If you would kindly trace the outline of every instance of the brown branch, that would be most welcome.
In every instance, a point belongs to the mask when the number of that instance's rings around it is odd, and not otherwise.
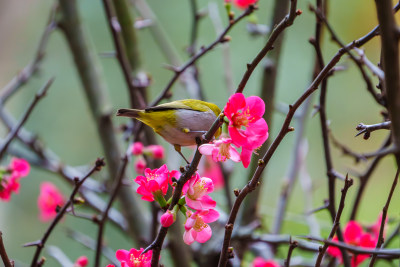
[[[14,267],[13,261],[11,261],[8,257],[7,253],[5,249],[4,243],[3,242],[2,233],[0,230],[0,255],[1,257],[5,267]]]
[[[51,78],[51,79],[47,81],[43,87],[38,91],[34,98],[29,105],[27,109],[24,113],[19,122],[15,126],[9,133],[2,144],[1,143],[0,152],[0,159],[3,158],[3,157],[6,152],[8,147],[14,138],[17,136],[18,132],[29,117],[39,101],[46,95],[47,91],[53,82],[55,78]]]
[[[289,246],[287,258],[285,260],[284,265],[285,267],[289,267],[290,265],[290,261],[293,250],[297,247],[298,247],[298,243],[299,242],[290,240],[290,244]]]
[[[101,214],[101,218],[98,222],[98,230],[96,247],[95,262],[94,266],[99,267],[100,265],[100,258],[102,250],[102,244],[103,236],[105,225],[106,222],[108,217],[108,213],[121,187],[128,161],[128,156],[130,151],[122,158],[122,163],[120,167],[120,171],[117,179],[114,179],[114,184],[110,198],[105,209]]]
[[[398,249],[373,249],[350,245],[346,243],[338,241],[325,240],[320,238],[312,237],[303,237],[309,240],[315,241],[322,242],[330,246],[332,246],[345,249],[350,252],[354,254],[367,254],[378,255],[378,257],[389,256],[384,258],[392,258],[393,259],[400,258],[400,250]]]
[[[400,168],[398,168],[394,179],[391,188],[385,205],[383,208],[382,213],[381,222],[378,239],[376,246],[376,249],[380,249],[381,247],[384,242],[384,236],[383,238],[384,232],[384,226],[385,228],[387,214],[392,197],[396,186],[398,182],[399,172],[400,172]],[[376,259],[376,255],[373,255],[370,262],[369,266],[371,267],[373,266]]]
[[[122,69],[125,81],[129,89],[131,96],[132,101],[133,101],[132,105],[138,108],[146,108],[146,102],[143,96],[134,82],[134,78],[132,74],[132,68],[128,59],[125,46],[123,41],[123,37],[121,33],[121,27],[115,12],[115,10],[110,0],[103,0],[104,7],[107,17],[108,24],[113,37],[113,40],[116,51],[116,55]],[[130,26],[133,27],[133,25]]]
[[[338,231],[340,222],[340,218],[344,208],[346,195],[348,190],[353,184],[353,180],[348,178],[346,175],[346,178],[344,186],[342,190],[342,193],[340,203],[337,211],[334,220],[333,226],[329,235],[328,240],[331,240]],[[325,243],[323,247],[320,249],[316,262],[315,266],[317,267],[321,266],[321,263],[324,255],[329,245],[329,244]],[[343,257],[347,256],[347,253],[342,253]],[[346,261],[345,259],[342,260]],[[340,250],[343,251],[343,249]]]
[[[370,78],[364,69],[363,63],[348,49],[347,53],[358,68],[366,84],[368,92],[372,95],[376,102],[382,105],[385,105],[385,102],[382,96],[375,91],[374,87]],[[310,5],[309,9],[315,13],[319,20],[321,20],[326,26],[331,35],[332,40],[337,43],[341,47],[345,47],[345,45],[340,39],[336,33],[333,28],[327,20],[324,14],[322,14],[321,10]],[[369,33],[370,38],[379,34],[379,25],[374,30]],[[369,40],[368,38],[364,40]]]
[[[223,247],[221,253],[220,262],[220,266],[225,266],[227,261],[227,254],[234,223],[240,207],[246,196],[258,186],[262,173],[275,151],[288,132],[293,131],[293,129],[290,124],[296,111],[300,106],[314,91],[318,89],[318,86],[330,71],[338,62],[345,52],[345,49],[340,49],[326,66],[321,71],[305,92],[300,96],[294,104],[289,106],[289,111],[281,128],[277,136],[262,159],[259,160],[259,165],[251,180],[240,192],[236,199],[230,214],[226,227]],[[348,48],[352,48],[355,44],[354,42],[348,45]]]
[[[240,82],[236,91],[237,92],[242,92],[250,77],[252,73],[255,69],[259,63],[272,48],[273,50],[273,46],[276,40],[284,30],[288,27],[292,25],[296,17],[302,13],[296,10],[297,6],[297,0],[290,0],[290,11],[286,16],[279,24],[275,26],[270,35],[266,44],[253,60],[250,64],[247,64],[247,69]]]
[[[392,124],[391,121],[388,121],[380,123],[371,125],[366,125],[362,123],[358,124],[356,128],[359,132],[355,135],[356,137],[362,134],[364,134],[364,137],[362,137],[366,140],[369,139],[371,132],[383,129],[390,130]]]
[[[103,159],[97,159],[95,165],[82,179],[76,178],[76,183],[68,201],[64,205],[57,214],[57,215],[52,222],[45,232],[43,236],[40,240],[28,243],[24,245],[25,247],[32,246],[36,246],[37,248],[31,263],[31,267],[35,267],[41,264],[38,261],[41,252],[44,247],[46,242],[53,230],[64,215],[69,207],[73,204],[73,200],[75,196],[78,192],[80,187],[85,181],[85,180],[95,172],[100,170],[105,164]]]
[[[285,32],[283,31],[274,43],[274,49],[263,59],[269,63],[263,64],[261,84],[259,90],[259,95],[263,100],[267,101],[267,103],[263,117],[268,124],[270,133],[273,129],[271,127],[273,124],[273,115],[275,111],[275,93],[277,84],[276,81],[278,74],[279,66],[282,53],[281,53],[284,42]],[[239,221],[245,226],[257,218],[257,212],[259,197],[261,193],[261,190],[257,190],[246,199],[244,204],[246,208],[242,213]],[[288,13],[289,5],[289,1],[274,0],[273,16],[270,25],[277,25]],[[253,160],[250,164],[248,173],[247,180],[251,179],[254,172],[258,166],[257,161]],[[266,141],[257,152],[261,155],[265,154],[270,143],[270,139]],[[275,231],[275,224],[273,227],[273,233],[280,233]]]
[[[67,236],[73,239],[84,246],[94,251],[96,250],[96,244],[95,240],[81,232],[76,231],[72,229],[66,229],[67,233]],[[115,259],[115,251],[109,247],[103,245],[102,248],[102,254],[112,263],[117,267],[120,262]]]
[[[185,170],[180,177],[174,190],[169,208],[167,209],[172,210],[178,202],[180,198],[182,193],[183,185],[193,176],[197,169],[199,163],[202,156],[198,149],[197,149],[192,161],[189,165],[187,165]],[[142,253],[142,254],[152,249],[152,256],[151,267],[158,267],[158,263],[160,256],[161,250],[163,243],[168,231],[168,227],[161,227],[158,233],[156,238]],[[224,116],[225,115],[221,114],[213,124],[210,129],[205,135],[203,140],[202,140],[201,144],[209,143],[213,137],[218,128],[222,125]]]
[[[385,155],[381,155],[374,158],[364,173],[360,176],[359,177],[361,182],[357,192],[350,217],[350,220],[355,220],[358,209],[359,208],[362,196],[368,182],[373,172],[376,168],[381,160],[384,156]],[[381,146],[380,149],[381,150],[387,147],[391,144],[391,138],[392,137],[388,136]]]
[[[389,117],[392,122],[392,136],[395,147],[400,147],[400,77],[399,54],[399,49],[398,45],[399,39],[399,35],[393,12],[392,11],[392,0],[375,0],[377,10],[378,20],[381,26],[380,32],[381,34],[382,60],[382,66],[385,73],[384,86],[388,105]],[[396,156],[397,165],[400,165],[400,154],[398,151],[395,156]]]
[[[150,105],[150,106],[154,106],[158,104],[163,98],[168,98],[170,94],[169,92],[172,87],[179,77],[185,70],[191,66],[200,58],[215,47],[217,44],[225,42],[229,40],[226,37],[227,33],[231,30],[233,26],[243,19],[245,17],[251,14],[255,10],[255,6],[251,6],[243,12],[240,16],[230,22],[223,32],[217,37],[217,39],[206,47],[201,48],[197,53],[184,64],[180,67],[174,68],[174,76],[170,80],[166,86],[162,91]]]

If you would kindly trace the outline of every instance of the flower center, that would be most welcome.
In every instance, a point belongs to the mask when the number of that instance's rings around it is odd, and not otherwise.
[[[249,121],[249,116],[248,111],[247,111],[240,113],[236,113],[232,118],[233,125],[234,127],[239,129],[243,126],[244,127],[248,127]]]
[[[230,143],[222,143],[219,147],[219,154],[224,157],[228,159],[230,158],[230,153],[229,151]]]
[[[144,259],[144,255],[139,255],[141,256],[135,257],[132,253],[130,256],[130,266],[128,267],[138,267],[142,266]]]
[[[206,228],[207,226],[207,224],[206,224],[201,216],[197,216],[195,223],[193,227],[194,230],[198,232],[199,232]]]

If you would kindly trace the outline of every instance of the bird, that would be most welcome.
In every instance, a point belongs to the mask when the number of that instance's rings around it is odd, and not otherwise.
[[[216,105],[212,103],[194,99],[184,99],[162,104],[142,110],[136,109],[118,109],[116,116],[119,116],[133,118],[149,126],[169,143],[173,145],[175,149],[185,160],[189,165],[188,161],[181,152],[181,147],[195,145],[198,143],[197,139],[202,137],[211,127],[221,112],[220,108]],[[219,128],[214,135],[217,138],[221,133],[221,128]]]

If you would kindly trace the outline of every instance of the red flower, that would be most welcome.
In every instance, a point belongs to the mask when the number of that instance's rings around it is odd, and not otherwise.
[[[134,181],[140,185],[136,192],[141,195],[142,195],[141,199],[148,201],[154,201],[154,195],[166,195],[168,188],[168,184],[172,184],[172,177],[176,177],[180,174],[176,171],[169,171],[165,164],[158,169],[151,170],[148,167],[145,171],[145,176],[138,176]]]
[[[254,5],[259,0],[234,0],[234,4],[238,7],[242,9],[246,9],[247,8],[251,5]]]
[[[257,96],[251,96],[246,99],[242,93],[236,93],[230,97],[224,110],[224,113],[229,120],[230,121],[228,129],[230,135],[232,139],[233,144],[239,147],[244,147],[251,150],[255,149],[262,145],[268,137],[268,125],[262,117],[265,111],[265,104],[263,100]]]
[[[144,250],[142,247],[139,251],[133,248],[129,251],[125,250],[117,250],[116,255],[117,260],[121,262],[121,267],[151,267],[152,249],[147,252],[141,255],[141,254]]]
[[[368,248],[372,248],[376,246],[377,241],[377,237],[365,232],[362,227],[358,222],[354,221],[349,221],[344,229],[344,233],[343,237],[345,243],[355,246],[365,247]],[[360,264],[366,259],[371,256],[367,254],[363,254],[361,255],[353,255],[351,261],[351,266],[356,267]],[[339,258],[341,263],[343,262],[342,256],[339,248],[332,246],[328,246],[327,253],[336,258]],[[336,236],[331,240],[338,241],[338,238]]]
[[[275,262],[276,261],[270,260],[266,260],[260,257],[256,257],[253,262],[252,265],[252,267],[280,267],[280,265]]]
[[[40,220],[44,221],[48,221],[56,217],[57,213],[56,209],[59,207],[63,206],[65,202],[63,196],[60,192],[56,186],[49,182],[43,182],[40,186],[40,194],[38,198],[38,205],[40,213]]]
[[[88,258],[85,256],[81,256],[75,261],[74,266],[75,267],[86,267],[88,264]]]

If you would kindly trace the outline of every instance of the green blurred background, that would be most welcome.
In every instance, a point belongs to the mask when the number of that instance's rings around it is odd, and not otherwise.
[[[96,158],[103,155],[99,140],[70,51],[61,32],[56,30],[51,36],[39,74],[34,77],[5,105],[17,118],[22,114],[30,100],[46,80],[52,76],[56,78],[45,99],[39,103],[25,127],[37,135],[69,165],[83,165],[93,163]],[[329,79],[327,110],[330,126],[336,138],[356,151],[367,152],[378,148],[388,132],[374,132],[369,140],[354,137],[357,123],[373,124],[381,121],[380,108],[366,91],[364,81],[352,62],[344,56],[340,64],[347,67],[347,71],[339,72]],[[54,1],[44,0],[0,1],[0,89],[4,86],[32,59]],[[48,180],[60,186],[65,194],[69,194],[71,188],[57,176],[34,168],[29,177],[22,180],[20,195],[14,195],[10,203],[0,202],[0,225],[10,257],[18,260],[18,267],[29,263],[34,252],[33,248],[22,248],[22,244],[39,238],[49,224],[39,222],[36,201],[41,181]],[[304,12],[286,32],[281,66],[279,70],[276,101],[285,104],[293,103],[310,83],[314,59],[314,51],[308,40],[314,33],[314,16],[308,9],[309,1],[299,1],[299,7]],[[347,43],[365,34],[377,24],[373,1],[353,0],[336,0],[329,3],[329,20],[340,37]],[[148,0],[150,5],[182,59],[188,59],[185,49],[189,42],[191,19],[189,2],[180,0]],[[294,144],[294,133],[285,138],[268,165],[262,185],[263,192],[261,209],[266,229],[270,227],[274,217],[276,204],[291,157]],[[385,202],[396,170],[392,157],[386,157],[374,173],[365,193],[358,215],[359,222],[367,224],[375,221]],[[306,131],[309,148],[307,159],[307,169],[313,181],[313,207],[319,207],[327,197],[327,183],[318,115],[309,119]],[[142,69],[151,75],[152,83],[149,89],[149,96],[154,97],[165,85],[173,74],[162,66],[167,62],[147,28],[138,32]],[[205,90],[206,99],[223,107],[229,95],[223,76],[222,49],[218,47],[198,62],[201,82]],[[230,48],[234,85],[238,84],[245,70],[245,64],[251,61],[265,43],[265,37],[249,36],[244,21],[231,30]],[[112,51],[113,45],[101,1],[79,0],[80,14],[98,53]],[[73,261],[83,253],[90,257],[94,253],[65,236],[65,228],[74,228],[95,238],[97,228],[93,223],[68,216],[47,243],[61,247]],[[104,75],[114,109],[128,106],[126,86],[116,59],[102,57],[101,61]],[[304,196],[301,185],[297,182],[289,203],[288,212],[282,232],[293,235],[308,235],[308,230],[304,217]],[[356,165],[353,159],[343,156],[339,150],[332,148],[335,169],[342,173],[361,173],[369,163],[363,162]],[[129,249],[135,245],[109,223],[107,227],[106,242],[114,249]],[[212,22],[207,16],[201,20],[198,45],[208,45],[216,36]],[[268,24],[271,19],[273,2],[269,0],[260,0],[256,14],[259,23]],[[245,95],[259,94],[261,75],[260,65],[246,86]],[[379,39],[375,38],[365,46],[366,55],[374,63],[379,60]],[[397,187],[388,214],[396,223],[400,218],[400,195]],[[241,188],[245,183],[246,172],[241,165],[236,164],[232,188]],[[325,34],[323,49],[326,62],[337,52],[337,46],[330,41],[329,35]],[[328,213],[324,211],[317,214],[322,230],[322,236],[326,237],[331,225]],[[270,140],[275,138],[285,116],[277,111],[271,126]],[[198,0],[198,7],[205,8],[211,2],[217,3],[225,26],[227,22],[223,2]],[[174,99],[187,98],[187,92],[178,83],[173,87]],[[359,181],[355,177],[355,185],[349,191],[347,203],[352,204]],[[348,221],[349,214],[347,205],[341,223]],[[117,126],[127,120],[114,117],[114,121]],[[58,266],[54,259],[49,259],[47,266]],[[388,234],[397,223],[388,224]],[[392,245],[400,248],[400,242],[398,238]],[[168,265],[167,256],[163,254],[163,261]],[[285,253],[280,253],[281,258],[285,258]]]

